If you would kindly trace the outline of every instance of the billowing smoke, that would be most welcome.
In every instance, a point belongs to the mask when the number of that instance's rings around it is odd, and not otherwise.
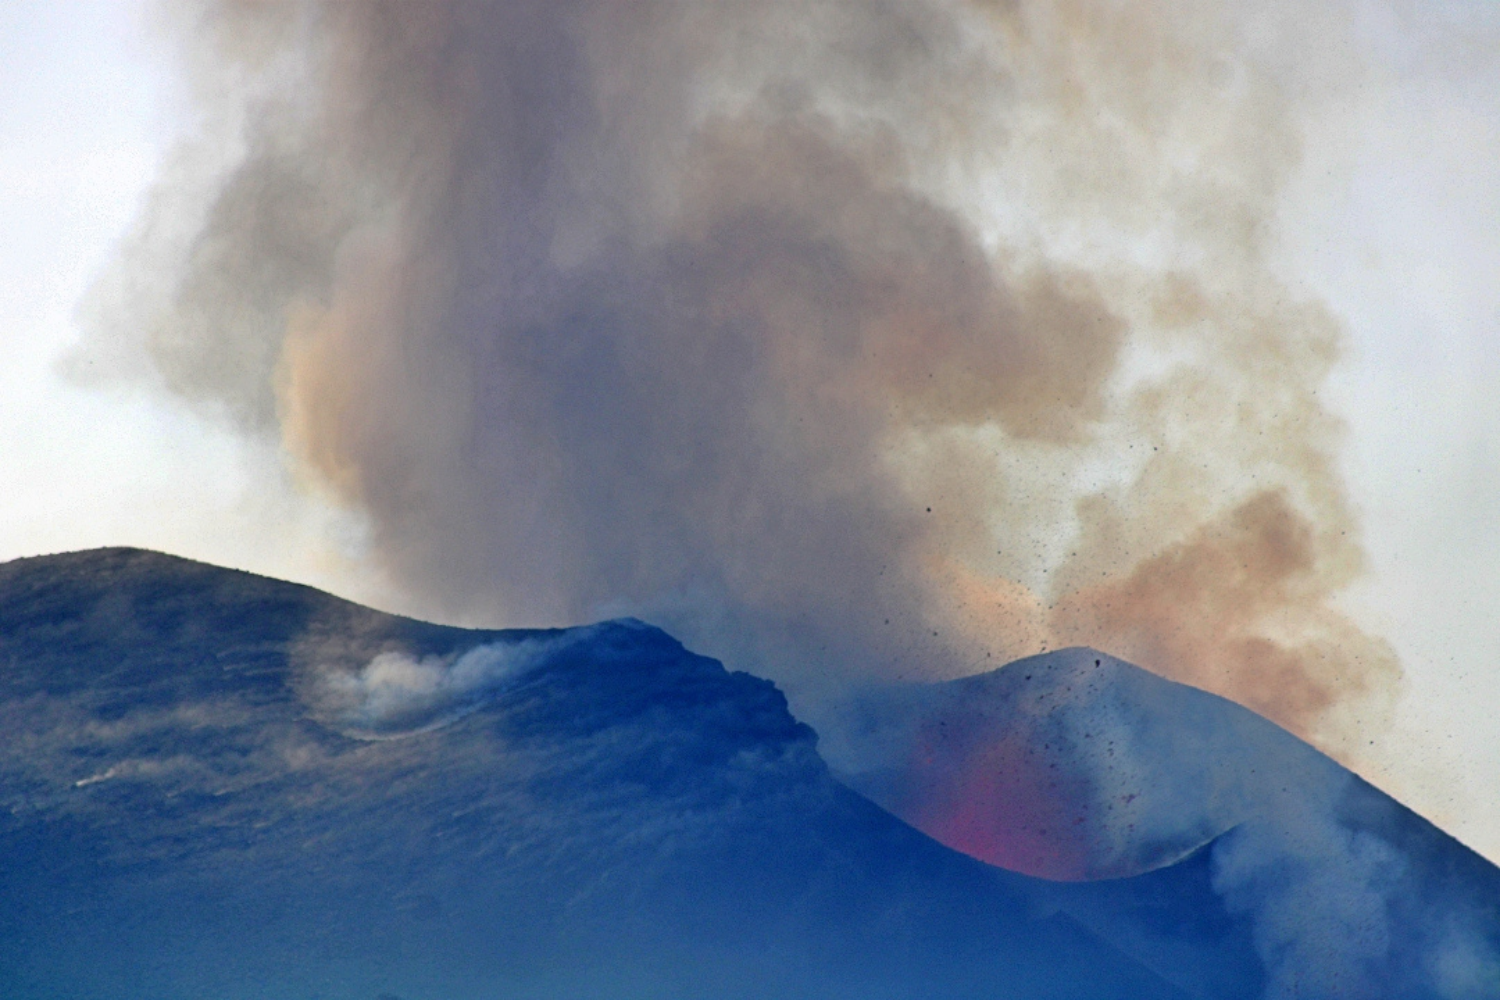
[[[556,624],[630,612],[670,627],[692,646],[781,681],[802,712],[849,677],[956,677],[1056,644],[1087,643],[1242,701],[1330,747],[1340,705],[1388,692],[1399,671],[1386,644],[1361,633],[1332,602],[1361,569],[1357,527],[1331,461],[1340,429],[1317,395],[1338,353],[1338,324],[1274,269],[1276,197],[1297,162],[1299,100],[1356,70],[1337,61],[1345,31],[1337,6],[929,0],[902,2],[508,0],[504,3],[193,5],[170,16],[202,106],[203,133],[168,167],[132,241],[94,295],[88,357],[201,403],[251,434],[278,436],[308,480],[368,514],[378,559],[422,609],[485,624]]]

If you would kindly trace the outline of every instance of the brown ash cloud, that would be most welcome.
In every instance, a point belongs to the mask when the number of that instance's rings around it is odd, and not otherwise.
[[[1276,197],[1297,163],[1299,101],[1340,69],[1304,39],[1345,31],[1339,8],[1240,10],[1229,4],[876,2],[613,3],[513,0],[498,4],[226,4],[169,9],[162,18],[200,103],[202,130],[167,167],[128,244],[94,296],[84,355],[200,405],[246,434],[278,439],[305,479],[368,516],[377,560],[422,611],[484,624],[557,624],[629,612],[667,625],[696,648],[782,681],[803,711],[851,680],[965,675],[1050,645],[1085,642],[1237,699],[1336,750],[1341,706],[1388,699],[1400,672],[1389,647],[1340,613],[1335,598],[1361,571],[1357,523],[1334,466],[1340,428],[1317,394],[1338,353],[1339,324],[1275,268]]]

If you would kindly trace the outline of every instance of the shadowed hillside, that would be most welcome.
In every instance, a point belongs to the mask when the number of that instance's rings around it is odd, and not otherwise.
[[[631,619],[563,630],[464,631],[386,615],[298,586],[143,551],[109,548],[0,565],[0,992],[7,997],[105,1000],[642,997],[1178,998],[1495,996],[1496,870],[1284,733],[1241,709],[1086,651],[1069,651],[949,685],[883,689],[850,706],[884,763],[849,779],[898,813],[981,858],[984,842],[958,842],[933,818],[958,807],[974,837],[1003,835],[1005,798],[1020,786],[988,748],[997,738],[1058,777],[1014,822],[1133,794],[1131,840],[1057,836],[1057,851],[1093,847],[1096,862],[1156,869],[1110,881],[1051,883],[994,867],[941,845],[836,782],[774,685],[691,653],[663,632]],[[1243,778],[1265,763],[1276,773],[1270,784]]]
[[[0,713],[7,736],[0,758],[4,868],[0,971],[6,997],[274,998],[661,997],[875,996],[1174,997],[1183,994],[1030,893],[1030,883],[941,848],[834,782],[774,686],[690,653],[661,631],[630,621],[553,632],[483,632],[441,628],[376,613],[308,589],[145,552],[103,549],[0,566]]]

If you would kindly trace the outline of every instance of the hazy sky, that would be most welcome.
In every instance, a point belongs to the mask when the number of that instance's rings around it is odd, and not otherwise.
[[[1370,68],[1355,87],[1330,86],[1304,110],[1302,160],[1281,199],[1274,263],[1289,286],[1321,296],[1346,325],[1347,349],[1321,394],[1349,426],[1339,459],[1365,530],[1371,569],[1341,600],[1360,622],[1395,645],[1407,675],[1394,724],[1378,732],[1358,765],[1364,774],[1496,861],[1500,852],[1500,588],[1500,236],[1500,5],[1481,0],[1408,5],[1372,0],[1357,6],[1356,61]],[[78,300],[109,261],[195,113],[159,37],[131,4],[12,4],[0,8],[0,140],[0,344],[0,558],[112,544],[141,545],[311,583],[379,606],[423,610],[367,558],[366,525],[289,468],[276,446],[247,438],[167,395],[140,387],[82,388],[59,374],[59,359],[79,335]]]

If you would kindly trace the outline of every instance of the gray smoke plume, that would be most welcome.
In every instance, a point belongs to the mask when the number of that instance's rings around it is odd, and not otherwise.
[[[1297,162],[1299,95],[1355,70],[1338,63],[1341,8],[1217,3],[762,0],[728,3],[508,0],[504,3],[196,4],[168,14],[202,107],[202,132],[168,168],[128,247],[94,294],[86,354],[203,404],[251,434],[276,436],[310,479],[368,514],[381,564],[427,608],[473,622],[544,625],[630,612],[670,627],[694,647],[781,680],[801,710],[850,677],[958,676],[1055,644],[1088,643],[1244,702],[1329,747],[1341,704],[1388,696],[1400,671],[1386,643],[1361,633],[1331,602],[1361,569],[1357,527],[1331,461],[1340,429],[1316,394],[1338,351],[1338,323],[1274,272],[1275,198]]]

